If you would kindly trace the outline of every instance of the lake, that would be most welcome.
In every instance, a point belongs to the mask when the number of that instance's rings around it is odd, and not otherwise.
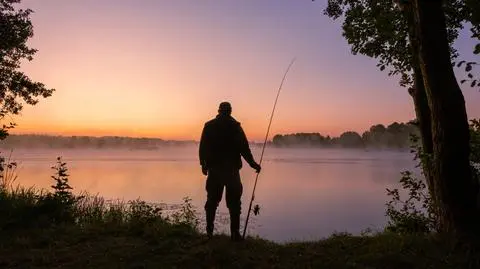
[[[291,149],[267,148],[265,154],[257,187],[254,204],[259,204],[261,208],[259,216],[251,216],[252,222],[249,223],[249,234],[278,242],[319,239],[328,236],[334,232],[349,232],[356,235],[367,228],[380,229],[386,224],[385,203],[388,199],[385,188],[397,187],[401,171],[408,169],[414,171],[415,163],[410,152],[343,149]],[[68,165],[71,185],[77,193],[83,190],[107,198],[131,200],[138,198],[151,202],[174,204],[182,203],[182,197],[189,196],[199,212],[203,214],[203,205],[206,199],[205,178],[201,172],[197,156],[197,147],[173,147],[152,151],[58,149],[52,150],[30,150],[22,149],[13,151],[13,159],[19,162],[17,184],[49,188],[53,181],[50,177],[54,172],[50,167],[54,165],[57,156],[62,156]],[[242,217],[246,216],[255,178],[255,172],[245,163],[241,173],[244,188]],[[228,212],[223,198],[220,207],[220,231],[228,231]],[[253,152],[258,161],[261,149],[255,148]]]

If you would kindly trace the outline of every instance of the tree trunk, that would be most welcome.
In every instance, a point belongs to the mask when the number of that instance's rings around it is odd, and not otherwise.
[[[420,51],[418,36],[415,20],[414,10],[412,5],[407,5],[404,10],[404,14],[406,18],[409,29],[409,37],[412,56],[412,65],[414,80],[414,86],[407,91],[412,97],[419,126],[421,136],[422,152],[420,158],[421,158],[422,170],[426,180],[433,207],[431,209],[436,216],[438,216],[438,210],[435,201],[435,187],[432,169],[433,145],[431,123],[431,114],[425,89],[422,72],[419,59]],[[441,230],[439,223],[435,223],[436,225],[435,230]]]
[[[440,0],[415,0],[415,17],[417,25],[420,50],[420,64],[431,115],[433,151],[432,174],[434,182],[435,196],[439,211],[439,219],[444,232],[453,233],[460,237],[476,235],[480,222],[480,213],[477,207],[478,182],[473,181],[469,160],[470,150],[469,141],[470,137],[464,97],[455,77],[451,63],[446,31],[445,17]]]

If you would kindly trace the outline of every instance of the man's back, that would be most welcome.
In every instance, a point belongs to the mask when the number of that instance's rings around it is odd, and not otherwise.
[[[219,115],[214,119],[207,122],[204,127],[201,138],[199,151],[201,164],[204,165],[210,169],[219,168],[232,168],[238,169],[242,168],[241,155],[243,155],[247,162],[253,161],[248,142],[241,126],[233,117],[225,115]]]

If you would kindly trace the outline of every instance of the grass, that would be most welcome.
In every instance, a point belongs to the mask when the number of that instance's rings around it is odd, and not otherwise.
[[[471,254],[461,248],[455,249],[453,245],[432,237],[404,236],[392,234],[382,234],[369,237],[357,237],[345,235],[336,235],[322,241],[281,245],[259,239],[249,239],[241,243],[233,243],[225,236],[218,236],[207,242],[205,237],[187,226],[155,223],[142,226],[96,224],[82,227],[69,225],[38,229],[20,230],[0,233],[1,238],[0,251],[0,268],[7,268],[392,268],[479,268],[479,256]]]
[[[4,179],[15,175],[11,171],[0,174],[0,179],[10,183],[1,185],[0,194],[0,268],[276,268],[399,268],[480,268],[480,256],[478,252],[447,239],[428,235],[401,235],[390,232],[361,236],[354,236],[346,234],[336,234],[326,239],[313,242],[278,244],[257,238],[247,238],[246,242],[234,243],[225,235],[215,236],[210,242],[198,229],[198,220],[188,198],[175,214],[167,215],[163,208],[137,200],[125,202],[107,202],[103,198],[86,194],[75,196],[70,191],[67,170],[63,162],[59,159],[55,168],[53,191],[19,187],[13,188],[10,180]]]
[[[452,241],[431,236],[403,235],[388,233],[360,236],[337,234],[320,241],[300,243],[278,244],[257,238],[248,238],[245,242],[237,243],[231,242],[227,235],[217,235],[210,242],[195,226],[198,222],[194,219],[188,199],[177,214],[164,216],[161,209],[138,200],[126,202],[108,203],[100,197],[84,195],[71,210],[59,204],[55,207],[43,202],[49,193],[31,189],[17,188],[6,192],[1,192],[0,208],[2,218],[0,222],[0,268],[393,268],[480,268],[480,256],[461,246],[456,246]],[[70,210],[74,217],[58,218],[69,214],[58,214],[59,209]]]

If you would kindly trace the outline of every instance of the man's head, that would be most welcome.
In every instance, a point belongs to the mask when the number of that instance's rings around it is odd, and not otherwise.
[[[232,109],[232,108],[229,102],[221,102],[219,106],[218,113],[222,115],[231,115]]]

